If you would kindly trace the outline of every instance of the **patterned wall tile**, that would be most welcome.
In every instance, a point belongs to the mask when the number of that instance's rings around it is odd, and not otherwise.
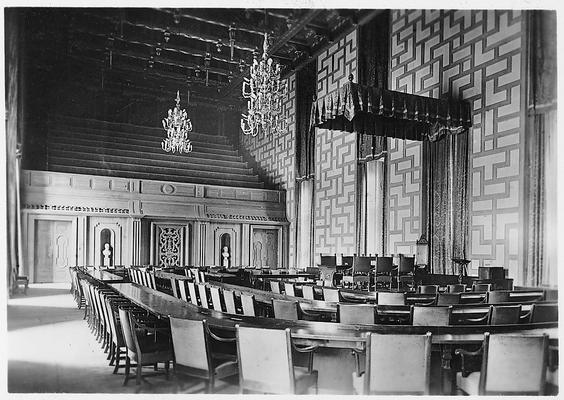
[[[295,204],[295,124],[296,90],[296,77],[293,73],[288,79],[288,92],[283,104],[283,111],[288,117],[290,122],[287,131],[283,134],[274,137],[268,136],[259,136],[254,137],[243,135],[241,132],[240,140],[254,158],[257,163],[259,168],[266,172],[266,173],[273,183],[280,185],[281,188],[286,191],[286,207],[287,217],[290,223],[289,232],[289,268],[293,268],[295,248],[295,231],[296,227]]]
[[[350,133],[316,129],[316,151],[314,212],[315,230],[315,261],[319,262],[319,253],[334,253],[353,254],[355,250],[356,233],[355,210],[356,182],[356,135]],[[356,81],[357,65],[356,59],[357,55],[356,30],[347,35],[319,56],[317,60],[318,70],[317,85],[319,98],[336,90],[348,80],[348,75],[352,73]]]
[[[469,257],[476,261],[472,266],[487,265],[498,265],[510,268],[510,275],[519,281],[519,248],[520,244],[519,229],[522,225],[519,215],[519,200],[520,185],[519,168],[521,156],[519,149],[519,133],[523,128],[520,122],[521,62],[521,32],[523,25],[521,12],[517,10],[461,11],[397,10],[392,13],[391,66],[391,89],[422,95],[436,97],[447,94],[467,100],[472,104],[474,124],[470,132],[470,208]]]

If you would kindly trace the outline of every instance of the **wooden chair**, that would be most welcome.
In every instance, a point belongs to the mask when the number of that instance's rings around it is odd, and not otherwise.
[[[174,278],[170,278],[171,287],[173,294],[173,296],[177,298],[181,298],[179,295],[177,285],[177,280]]]
[[[280,319],[291,320],[295,321],[299,320],[299,305],[298,301],[292,300],[288,300],[272,299],[272,305],[274,314],[274,318]]]
[[[558,303],[552,303],[544,304],[536,303],[531,306],[530,316],[529,323],[554,322],[558,321]]]
[[[469,305],[462,304],[458,305],[452,305],[451,325],[488,325],[490,318],[491,308],[488,304]]]
[[[295,297],[295,288],[293,283],[289,282],[284,282],[284,287],[285,293],[288,297],[289,296]]]
[[[170,325],[175,358],[174,365],[174,370],[175,374],[193,376],[199,378],[206,379],[207,383],[206,393],[213,392],[214,384],[217,379],[223,379],[238,373],[238,368],[236,356],[229,354],[220,354],[212,352],[210,338],[223,343],[235,343],[236,338],[223,338],[218,336],[211,332],[206,321],[195,321],[170,317]]]
[[[406,294],[397,292],[378,292],[377,297],[377,304],[382,305],[406,305]]]
[[[335,289],[323,287],[322,289],[323,293],[324,301],[329,302],[338,302],[342,299],[340,297],[339,290]]]
[[[521,304],[517,305],[494,305],[490,306],[490,314],[489,325],[497,325],[518,324],[520,320],[521,312]]]
[[[169,362],[173,361],[174,357],[169,338],[165,335],[143,335],[137,329],[137,325],[130,312],[121,308],[119,310],[120,323],[127,350],[126,358],[124,386],[128,383],[131,362],[136,362],[136,383],[140,384],[142,376],[142,366],[147,365],[156,366],[157,363],[163,362],[165,366],[165,373],[168,380]]]
[[[470,395],[543,395],[547,365],[547,349],[548,343],[547,336],[490,334],[485,332],[482,348],[475,352],[471,352],[461,349],[456,349],[455,354],[460,355],[462,372],[457,374],[457,385],[459,389]],[[481,372],[468,373],[465,368],[468,357],[482,354]]]
[[[337,304],[337,320],[339,323],[350,324],[367,324],[371,325],[376,323],[376,310],[374,305],[368,304]]]
[[[453,293],[439,293],[437,299],[437,306],[445,306],[449,305],[460,304],[461,300],[461,294],[460,292],[457,292]]]
[[[486,303],[491,304],[497,304],[506,303],[510,301],[509,291],[488,291],[486,294]]]
[[[230,290],[224,289],[222,292],[223,297],[225,306],[226,308],[226,312],[232,314],[237,314],[237,312],[235,302],[235,296],[234,292]]]
[[[472,286],[472,291],[475,292],[487,292],[492,290],[492,284],[480,284],[474,283]]]
[[[191,301],[191,296],[190,299],[187,292],[186,285],[187,281],[178,279],[180,280],[176,280],[178,284],[178,289],[179,297],[186,302]]]
[[[393,257],[386,256],[376,257],[375,278],[375,282],[376,288],[381,287],[391,288],[392,277],[391,275],[393,268]]]
[[[428,395],[430,388],[431,354],[431,332],[424,335],[385,335],[369,333],[367,337],[366,346],[365,371],[360,375],[359,371],[353,374],[353,386],[356,393],[365,395],[374,394],[413,395]]]
[[[221,298],[220,288],[214,286],[210,286],[209,288],[211,296],[212,304],[214,310],[219,311],[223,311],[222,307]]]
[[[314,300],[314,290],[313,286],[307,285],[303,285],[302,288],[302,292],[303,296],[305,299]]]
[[[382,305],[378,304],[376,307],[376,323],[384,325],[412,325],[412,319],[413,307],[408,305]]]
[[[243,293],[240,294],[241,302],[243,314],[244,315],[256,317],[256,304],[254,295],[250,295]]]
[[[317,371],[313,370],[313,353],[318,346],[300,348],[293,345],[290,334],[290,329],[278,330],[236,326],[237,348],[239,367],[240,394],[246,391],[279,394],[305,394],[309,388],[314,387],[317,394]],[[293,351],[309,353],[308,368],[294,366],[293,359]]]
[[[281,293],[280,288],[279,281],[273,280],[269,280],[270,287],[272,292],[278,294],[280,294]]]
[[[447,293],[464,293],[466,290],[467,285],[465,284],[450,284],[448,285],[447,286]]]
[[[197,287],[201,304],[200,305],[201,307],[209,309],[210,308],[208,298],[207,292],[206,285],[202,283],[198,284],[197,283]]]
[[[426,294],[434,294],[438,293],[439,286],[437,285],[420,285],[418,288],[417,293]]]
[[[188,287],[189,292],[190,300],[191,303],[197,306],[199,306],[198,298],[195,284],[196,283],[188,281],[186,283]]]
[[[450,326],[452,307],[427,306],[413,306],[413,317],[412,324],[415,326]]]
[[[206,281],[206,277],[204,272],[203,271],[199,271],[199,283],[205,283]]]

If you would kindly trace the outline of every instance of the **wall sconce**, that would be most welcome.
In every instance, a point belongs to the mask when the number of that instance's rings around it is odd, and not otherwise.
[[[415,264],[418,266],[424,266],[426,267],[429,263],[429,251],[428,242],[423,235],[418,241],[417,239],[416,245]]]

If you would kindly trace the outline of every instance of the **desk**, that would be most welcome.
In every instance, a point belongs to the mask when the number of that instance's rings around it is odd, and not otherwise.
[[[207,281],[213,281],[230,283],[235,284],[240,282],[241,280],[236,274],[225,272],[204,272]]]
[[[344,379],[351,376],[354,365],[349,349],[364,351],[367,332],[386,333],[423,334],[429,331],[433,334],[432,339],[434,350],[441,352],[441,365],[445,382],[451,382],[450,359],[454,347],[461,345],[482,343],[484,331],[494,333],[523,332],[529,334],[548,334],[552,342],[558,344],[558,323],[526,324],[515,326],[462,326],[436,327],[389,325],[351,325],[327,322],[281,320],[259,317],[251,317],[230,314],[202,308],[149,288],[130,283],[119,283],[109,285],[125,297],[141,307],[160,317],[173,317],[197,320],[206,320],[212,328],[234,331],[236,324],[272,329],[281,329],[290,328],[292,337],[296,344],[305,345],[316,345],[320,347],[314,358],[314,368],[319,370],[320,392],[331,393],[340,390],[350,394],[353,388],[347,387],[343,388],[333,382],[337,379]],[[443,389],[446,394],[450,393],[448,383]],[[338,353],[338,349],[348,349],[349,357],[346,351]],[[331,363],[333,369],[327,366]]]
[[[93,270],[91,269],[87,269],[82,272],[84,272],[93,278],[99,281],[108,283],[113,282],[122,282],[126,281],[126,279],[118,275],[109,272],[104,270],[95,269]]]

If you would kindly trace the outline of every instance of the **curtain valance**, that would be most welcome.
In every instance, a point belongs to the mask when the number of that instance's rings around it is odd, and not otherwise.
[[[353,83],[351,74],[348,82],[334,92],[313,102],[310,121],[310,128],[315,127],[381,136],[385,136],[413,140],[438,140],[447,133],[458,133],[471,126],[470,106],[467,102],[454,100],[442,100]]]

